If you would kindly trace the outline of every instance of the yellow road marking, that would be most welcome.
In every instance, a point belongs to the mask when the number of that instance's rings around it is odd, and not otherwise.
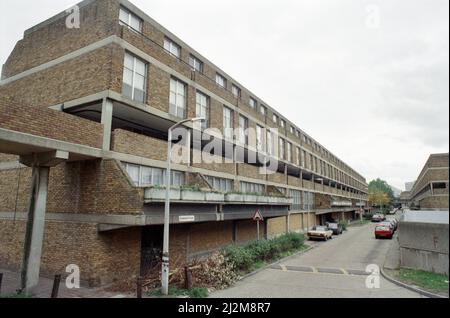
[[[345,269],[341,268],[340,270],[342,271],[344,275],[349,275],[349,274]]]
[[[281,268],[283,272],[287,272],[287,269],[285,265],[280,265]]]

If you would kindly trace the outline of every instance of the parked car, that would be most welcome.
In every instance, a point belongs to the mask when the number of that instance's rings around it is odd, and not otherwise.
[[[396,219],[389,219],[389,221],[393,223],[394,227],[394,231],[397,231],[398,227],[398,220]]]
[[[373,222],[381,222],[385,220],[386,219],[384,215],[382,214],[375,214],[374,216],[373,214],[372,221]]]
[[[390,220],[385,220],[387,221],[383,221],[378,224],[378,225],[383,226],[387,226],[391,228],[393,232],[394,231],[395,233],[395,227],[394,223]]]
[[[394,234],[394,231],[392,227],[388,224],[378,224],[375,228],[375,238],[378,239],[385,238],[392,239]]]
[[[309,239],[321,239],[325,241],[329,240],[327,239],[332,239],[333,233],[333,231],[328,229],[328,227],[326,226],[317,226],[315,227],[307,233]]]
[[[341,224],[334,222],[328,222],[327,225],[328,229],[332,231],[333,231],[333,235],[339,235],[343,233],[343,228],[342,224]]]

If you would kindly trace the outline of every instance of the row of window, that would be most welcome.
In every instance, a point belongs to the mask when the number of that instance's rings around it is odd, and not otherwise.
[[[123,91],[124,95],[134,100],[141,102],[145,102],[146,98],[147,64],[138,58],[126,53],[124,72],[124,84]],[[176,79],[171,79],[170,104],[170,113],[175,116],[182,118],[186,118],[186,96],[187,88],[185,84]],[[290,133],[302,139],[303,143],[311,146],[314,150],[319,152],[336,164],[343,168],[348,169],[351,173],[356,173],[350,168],[338,159],[332,155],[325,149],[293,126],[290,127]],[[134,30],[142,33],[143,24],[143,20],[125,8],[121,7],[119,16],[121,24],[125,25]],[[169,38],[165,36],[163,46],[166,51],[177,58],[181,58],[181,46]],[[203,93],[198,93],[197,100],[197,116],[208,118],[208,103],[207,98]],[[202,61],[192,54],[189,55],[189,65],[197,72],[203,73],[204,65]],[[216,73],[216,84],[227,89],[227,80],[222,74]],[[286,128],[286,121],[280,118],[277,114],[273,114],[272,120],[276,124],[283,128]],[[232,83],[232,93],[237,98],[241,98],[242,94],[241,88]],[[258,103],[255,98],[249,97],[249,106],[254,109],[258,108]],[[267,113],[267,109],[264,105],[260,105],[260,113],[265,116]],[[207,123],[203,123],[204,127],[207,127]],[[363,181],[361,177],[359,181]]]
[[[157,168],[125,163],[124,165],[128,174],[136,186],[140,187],[159,186],[165,186],[166,181],[165,174],[165,169]],[[310,192],[305,192],[297,190],[289,190],[289,196],[293,198],[293,208],[296,209],[311,210],[314,206],[314,193]],[[221,178],[210,176],[205,176],[206,179],[215,190],[225,193],[233,192],[233,180],[229,179]],[[261,194],[265,194],[265,186],[261,184],[241,181],[240,184],[240,190],[242,193]],[[185,173],[178,171],[172,171],[171,180],[171,185],[175,187],[182,187],[185,183]],[[280,192],[286,195],[287,193],[285,188],[279,188]]]
[[[253,183],[247,182],[242,181],[241,183],[240,181],[240,192],[244,193],[255,194],[265,194],[265,186],[262,184]]]
[[[140,187],[155,186],[165,186],[166,182],[166,173],[165,169],[155,168],[137,165],[125,163],[125,168],[128,174],[136,186]],[[172,171],[171,178],[171,186],[179,187],[185,184],[185,173],[177,171]]]
[[[126,52],[124,64],[124,75],[123,94],[132,99],[140,102],[144,102],[146,97],[147,65],[140,59]],[[187,85],[173,76],[170,81],[169,113],[174,116],[181,118],[186,118],[187,114]],[[331,166],[323,161],[309,154],[297,147],[297,165],[318,172],[327,176],[331,176],[330,173]],[[204,129],[209,127],[209,121],[210,97],[200,91],[196,91],[196,116],[207,119],[202,124]],[[223,126],[226,138],[232,139],[234,126],[233,111],[229,107],[224,107],[223,114]],[[280,159],[293,162],[293,158],[292,144],[280,137],[278,154]],[[238,142],[247,146],[249,142],[246,132],[249,127],[249,119],[240,114],[239,119],[239,131]],[[257,150],[262,152],[266,150],[265,128],[257,124],[256,129],[256,144]],[[274,133],[269,130],[267,133],[267,151],[269,155],[275,156],[275,138]],[[305,160],[308,155],[309,160]]]
[[[215,177],[210,176],[206,176],[205,178],[214,189],[221,192],[227,193],[233,191],[233,180]]]

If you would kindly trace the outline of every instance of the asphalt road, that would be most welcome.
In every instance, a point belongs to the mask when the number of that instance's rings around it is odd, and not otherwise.
[[[382,266],[392,241],[388,240],[375,240],[374,235],[374,224],[370,224],[359,227],[350,227],[346,233],[327,242],[313,242],[314,248],[306,253],[288,259],[279,264],[263,270],[237,283],[234,287],[213,293],[210,297],[217,298],[408,298],[421,297],[420,295],[391,283],[380,276],[370,280],[374,284],[379,278],[379,288],[367,288],[366,283],[369,274],[365,272],[367,266],[373,264]]]

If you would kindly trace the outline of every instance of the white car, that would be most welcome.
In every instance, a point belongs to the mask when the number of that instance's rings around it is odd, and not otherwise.
[[[315,227],[307,233],[309,239],[321,239],[325,241],[329,240],[327,239],[332,239],[333,235],[333,231],[328,229],[328,227],[324,226],[317,226]]]

